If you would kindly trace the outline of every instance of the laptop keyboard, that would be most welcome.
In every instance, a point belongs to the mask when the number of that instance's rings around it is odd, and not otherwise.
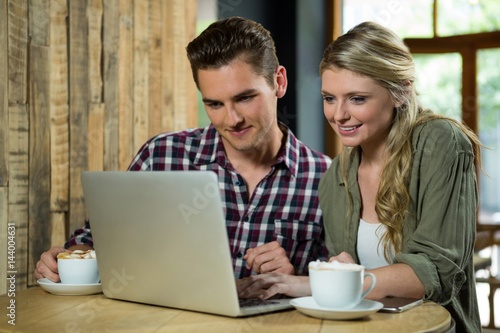
[[[241,308],[247,308],[252,307],[263,306],[273,304],[279,304],[279,302],[277,301],[270,300],[250,299],[239,299],[239,304]]]

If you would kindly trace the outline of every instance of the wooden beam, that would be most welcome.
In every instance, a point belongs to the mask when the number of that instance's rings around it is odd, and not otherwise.
[[[116,170],[119,166],[119,149],[120,145],[128,145],[130,141],[124,141],[119,139],[120,132],[129,132],[129,128],[119,126],[124,117],[128,117],[127,108],[123,108],[119,104],[119,98],[120,73],[120,64],[124,61],[129,61],[128,68],[124,70],[130,72],[132,71],[130,59],[133,59],[133,49],[129,50],[128,58],[123,59],[121,49],[121,31],[120,30],[122,10],[119,0],[103,1],[104,7],[104,24],[102,40],[102,47],[104,58],[103,82],[105,87],[104,92],[104,114],[103,123],[98,127],[103,131],[104,145],[104,150],[99,153],[104,154],[103,159],[103,166],[104,170]],[[134,23],[128,17],[124,17],[124,23],[130,26]],[[99,129],[95,128],[96,134]],[[130,140],[128,137],[123,140]],[[129,80],[128,77],[123,80]]]
[[[8,129],[8,72],[8,29],[7,0],[0,0],[0,45],[4,45],[0,49],[0,131],[0,186],[8,186]],[[1,230],[6,230],[7,225],[3,226],[2,223],[7,220],[0,220],[0,224]],[[2,290],[0,283],[0,293]]]
[[[194,0],[185,1],[181,0],[169,0],[174,3],[172,9],[173,13],[172,17],[173,21],[169,23],[170,34],[174,35],[173,44],[173,52],[174,70],[173,75],[175,82],[173,94],[173,108],[174,112],[173,125],[173,130],[179,130],[196,126],[198,122],[197,112],[196,89],[191,73],[191,69],[187,58],[185,49],[187,45],[195,36],[195,31],[189,28],[196,25],[197,2]]]
[[[49,98],[50,54],[48,46],[30,44],[30,82],[29,133],[29,161],[37,161],[29,163],[29,239],[30,243],[29,250],[28,285],[36,285],[36,280],[33,274],[36,262],[42,253],[47,250],[46,246],[50,243],[50,175],[51,171],[50,148],[50,116],[49,109],[50,103]]]
[[[103,88],[102,73],[102,66],[101,62],[102,56],[102,44],[103,16],[103,7],[102,0],[88,0],[87,10],[88,24],[88,46],[89,52],[88,56],[89,80],[89,102],[94,103],[101,103],[103,100],[102,92]]]
[[[68,83],[68,52],[67,25],[66,21],[68,13],[66,2],[58,1],[60,2],[53,1],[50,7],[50,77],[49,81],[50,99],[50,146],[51,172],[50,181],[51,185],[50,200],[50,207],[51,211],[67,212],[69,209],[69,146],[68,142],[69,138],[69,130],[68,125],[69,113],[68,104],[69,100]]]
[[[72,231],[82,226],[86,215],[84,204],[83,191],[81,183],[81,171],[88,170],[88,142],[86,139],[87,135],[90,91],[89,90],[89,63],[88,34],[89,28],[87,14],[87,1],[83,0],[77,1],[68,1],[69,23],[69,44],[68,46],[71,51],[69,61],[69,105],[70,109],[69,124],[70,137],[69,142],[70,154],[69,158],[70,194],[69,230]]]
[[[161,82],[163,95],[162,96],[162,126],[164,131],[172,131],[174,128],[174,122],[175,112],[174,108],[175,88],[175,79],[173,75],[175,66],[174,59],[174,36],[172,32],[171,24],[162,24],[162,60],[161,67],[164,74]],[[162,1],[162,18],[163,22],[174,22],[174,6],[173,1]],[[192,76],[190,71],[189,76],[193,81]]]
[[[8,187],[8,222],[16,227],[15,249],[15,261],[14,268],[8,266],[9,270],[16,271],[16,288],[19,290],[27,288],[28,252],[28,184],[29,140],[28,135],[29,131],[28,100],[28,43],[29,39],[28,32],[28,1],[20,0],[12,0],[7,2],[7,38],[8,42],[2,46],[7,48],[8,63],[8,109],[4,111],[8,113],[8,168],[9,172]]]
[[[27,80],[28,76],[27,72],[28,68],[28,63],[27,59],[28,55],[27,49],[28,41],[28,6],[27,1],[21,0],[12,0],[8,2],[8,54],[8,69],[9,87],[8,91],[9,105],[18,104],[23,105],[27,104],[27,93],[28,87]]]
[[[149,41],[149,60],[148,67],[149,92],[148,129],[149,136],[153,136],[166,130],[163,126],[162,115],[165,111],[162,107],[162,81],[167,74],[164,71],[162,67],[162,26],[166,21],[162,20],[162,1],[158,0],[151,0],[149,3],[148,21],[149,27],[148,37]]]
[[[439,15],[438,10],[438,0],[434,0],[433,2],[432,21],[433,36],[436,37],[438,36],[437,32],[438,18]]]
[[[134,78],[134,72],[130,67],[133,63],[134,55],[133,4],[130,0],[119,0],[119,8],[120,18],[117,28],[119,29],[118,58],[117,70],[118,82],[109,81],[107,86],[117,85],[117,89],[118,107],[119,111],[118,116],[118,145],[118,168],[125,171],[139,147],[135,147],[133,143],[133,120],[134,104],[133,100]],[[111,1],[106,1],[107,6]]]
[[[148,123],[149,97],[149,42],[148,38],[149,24],[149,7],[147,2],[143,1],[134,1],[134,60],[133,64],[134,78],[134,94],[133,92],[134,114],[133,141],[136,148],[140,147],[149,137],[148,131],[149,127]]]
[[[100,171],[104,170],[104,163],[103,161],[105,153],[104,142],[104,115],[105,105],[101,103],[89,103],[88,128],[88,171]]]
[[[15,226],[15,247],[16,247],[14,268],[10,267],[8,270],[17,271],[16,278],[16,287],[19,290],[27,288],[28,256],[28,250],[29,246],[28,239],[29,184],[28,176],[29,174],[29,111],[27,105],[17,105],[9,106],[9,162],[10,178],[8,190],[8,222]]]
[[[482,48],[495,48],[499,47],[500,39],[500,31],[495,31],[493,32],[489,32],[466,35],[459,35],[446,37],[424,38],[408,38],[404,39],[405,44],[409,47],[412,53],[443,53],[458,52],[466,47],[469,47],[477,49]]]

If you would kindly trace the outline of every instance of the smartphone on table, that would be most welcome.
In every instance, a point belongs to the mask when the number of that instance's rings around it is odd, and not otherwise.
[[[408,298],[398,297],[387,297],[377,300],[385,306],[379,311],[385,312],[400,313],[406,311],[419,305],[423,303],[423,299]]]

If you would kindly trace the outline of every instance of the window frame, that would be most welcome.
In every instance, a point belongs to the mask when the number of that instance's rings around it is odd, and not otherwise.
[[[404,41],[409,48],[412,54],[430,54],[459,53],[462,58],[461,103],[462,107],[461,113],[463,122],[475,133],[479,135],[478,120],[479,122],[477,71],[477,56],[479,50],[494,48],[500,48],[500,31],[485,32],[479,33],[439,37],[437,33],[437,0],[434,0],[432,17],[433,27],[433,37],[429,38],[405,38]],[[342,34],[342,0],[329,0],[327,7],[327,29],[332,33],[327,35],[326,45]],[[341,143],[336,136],[330,125],[325,120],[325,153],[333,158],[339,154],[341,149]],[[481,220],[477,222],[481,225]]]

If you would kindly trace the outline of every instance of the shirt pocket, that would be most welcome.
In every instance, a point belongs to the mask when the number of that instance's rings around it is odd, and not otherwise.
[[[312,241],[319,241],[321,234],[321,227],[318,223],[293,220],[292,221],[286,220],[274,220],[275,228],[275,237],[276,239],[286,251],[290,258],[297,256],[297,251],[302,251],[298,256],[303,256],[305,251],[309,251],[312,243]]]

